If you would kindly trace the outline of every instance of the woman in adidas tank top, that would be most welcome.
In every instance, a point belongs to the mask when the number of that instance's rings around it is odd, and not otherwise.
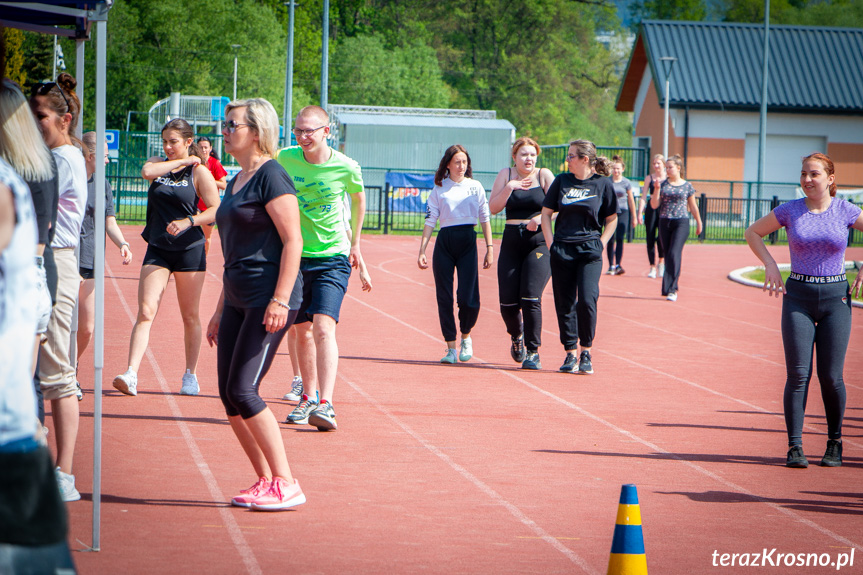
[[[128,370],[114,379],[113,386],[126,395],[137,395],[137,373],[148,344],[151,327],[170,277],[174,275],[179,306],[184,325],[185,367],[180,393],[186,395],[197,395],[199,387],[195,374],[202,338],[199,303],[206,272],[205,240],[201,227],[213,222],[220,200],[215,181],[194,141],[194,131],[184,119],[173,119],[162,128],[162,140],[165,157],[152,157],[142,167],[142,176],[152,182],[148,191],[147,222],[142,235],[148,244],[139,279],[137,319],[131,335]],[[208,208],[198,215],[197,198],[202,198]]]
[[[785,466],[795,468],[809,467],[802,445],[804,414],[812,372],[814,346],[817,373],[825,408],[828,442],[820,466],[837,467],[842,465],[842,428],[846,399],[843,369],[851,331],[851,295],[863,295],[863,273],[858,274],[851,289],[845,275],[845,253],[850,228],[863,231],[863,218],[859,207],[836,197],[834,164],[827,155],[816,153],[803,159],[800,180],[805,197],[782,204],[750,226],[744,233],[749,246],[765,267],[764,291],[778,297],[783,293],[781,329],[786,365],[786,381],[783,400],[789,448]],[[785,284],[776,263],[766,246],[762,237],[786,227],[791,263],[791,275]]]
[[[547,247],[544,240],[540,224],[542,205],[547,190],[554,178],[552,172],[546,168],[537,168],[536,163],[541,147],[531,138],[523,137],[516,140],[512,150],[514,168],[506,168],[500,171],[493,185],[489,206],[491,213],[496,214],[505,210],[506,223],[501,244],[498,268],[499,297],[501,314],[512,341],[510,352],[514,361],[521,363],[523,369],[542,369],[538,353],[541,342],[542,321],[541,298],[551,274]]]

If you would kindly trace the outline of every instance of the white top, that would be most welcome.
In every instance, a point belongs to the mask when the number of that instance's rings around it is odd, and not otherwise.
[[[0,254],[0,445],[34,436],[37,430],[36,403],[31,366],[31,361],[37,322],[38,280],[35,258],[37,237],[35,212],[28,187],[5,161],[0,158],[0,181],[12,189],[16,222],[10,242]]]
[[[464,178],[461,182],[457,183],[446,177],[440,186],[435,186],[429,196],[427,202],[427,216],[424,225],[433,228],[439,220],[441,228],[458,225],[472,225],[490,221],[490,213],[486,193],[481,183],[471,178]]]
[[[55,234],[51,246],[56,249],[65,248],[73,248],[78,245],[87,202],[87,181],[84,157],[79,149],[70,145],[65,145],[52,149],[57,165],[59,201]]]

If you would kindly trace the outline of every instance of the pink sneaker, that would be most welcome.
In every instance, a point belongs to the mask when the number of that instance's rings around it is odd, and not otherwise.
[[[262,511],[273,511],[286,509],[306,502],[306,498],[301,489],[297,480],[291,486],[284,478],[275,477],[270,485],[270,489],[263,495],[256,499],[251,504],[251,509]]]
[[[241,491],[239,495],[235,497],[231,500],[232,505],[246,508],[250,508],[253,501],[265,494],[269,491],[271,483],[270,480],[265,477],[261,477],[252,487]]]

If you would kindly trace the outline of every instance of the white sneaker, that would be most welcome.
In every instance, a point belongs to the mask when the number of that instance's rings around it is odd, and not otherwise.
[[[447,348],[446,353],[440,361],[440,363],[447,364],[453,364],[457,363],[457,351],[453,348]]]
[[[647,277],[653,279],[657,277],[657,271],[655,267],[651,267],[649,273],[648,271]]]
[[[301,376],[293,376],[291,391],[285,394],[283,397],[284,400],[293,401],[300,401],[304,392],[303,383]]]
[[[115,377],[113,381],[113,387],[122,393],[132,396],[136,396],[137,394],[136,387],[137,389],[137,375],[135,371],[130,368],[124,373]]]
[[[55,474],[62,498],[65,502],[77,501],[81,499],[81,495],[75,487],[75,476],[62,472],[58,466],[55,470]]]
[[[463,362],[469,361],[472,357],[472,341],[470,337],[461,339],[461,341],[458,359]]]
[[[658,270],[657,277],[662,278],[664,275],[665,268],[665,264],[664,263],[660,263],[658,267]]]
[[[193,396],[198,395],[200,388],[196,375],[191,373],[188,368],[182,378],[182,383],[180,393],[182,395],[188,395]]]
[[[672,302],[676,302],[678,298],[677,294],[676,292],[672,292],[667,295],[667,300]]]

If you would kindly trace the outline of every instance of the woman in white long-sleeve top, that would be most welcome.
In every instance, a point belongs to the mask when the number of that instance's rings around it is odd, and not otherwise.
[[[420,269],[428,269],[428,262],[425,251],[438,220],[442,226],[435,243],[432,264],[435,281],[440,325],[448,349],[440,362],[449,364],[470,360],[473,354],[470,332],[477,322],[480,306],[480,296],[478,282],[478,257],[475,225],[480,223],[487,248],[482,269],[490,268],[494,260],[489,208],[485,190],[479,181],[473,179],[469,155],[463,146],[456,144],[446,150],[435,176],[435,186],[428,199],[426,219],[417,263]],[[453,273],[458,272],[457,302],[461,340],[458,354],[455,347],[457,333],[453,309]]]

